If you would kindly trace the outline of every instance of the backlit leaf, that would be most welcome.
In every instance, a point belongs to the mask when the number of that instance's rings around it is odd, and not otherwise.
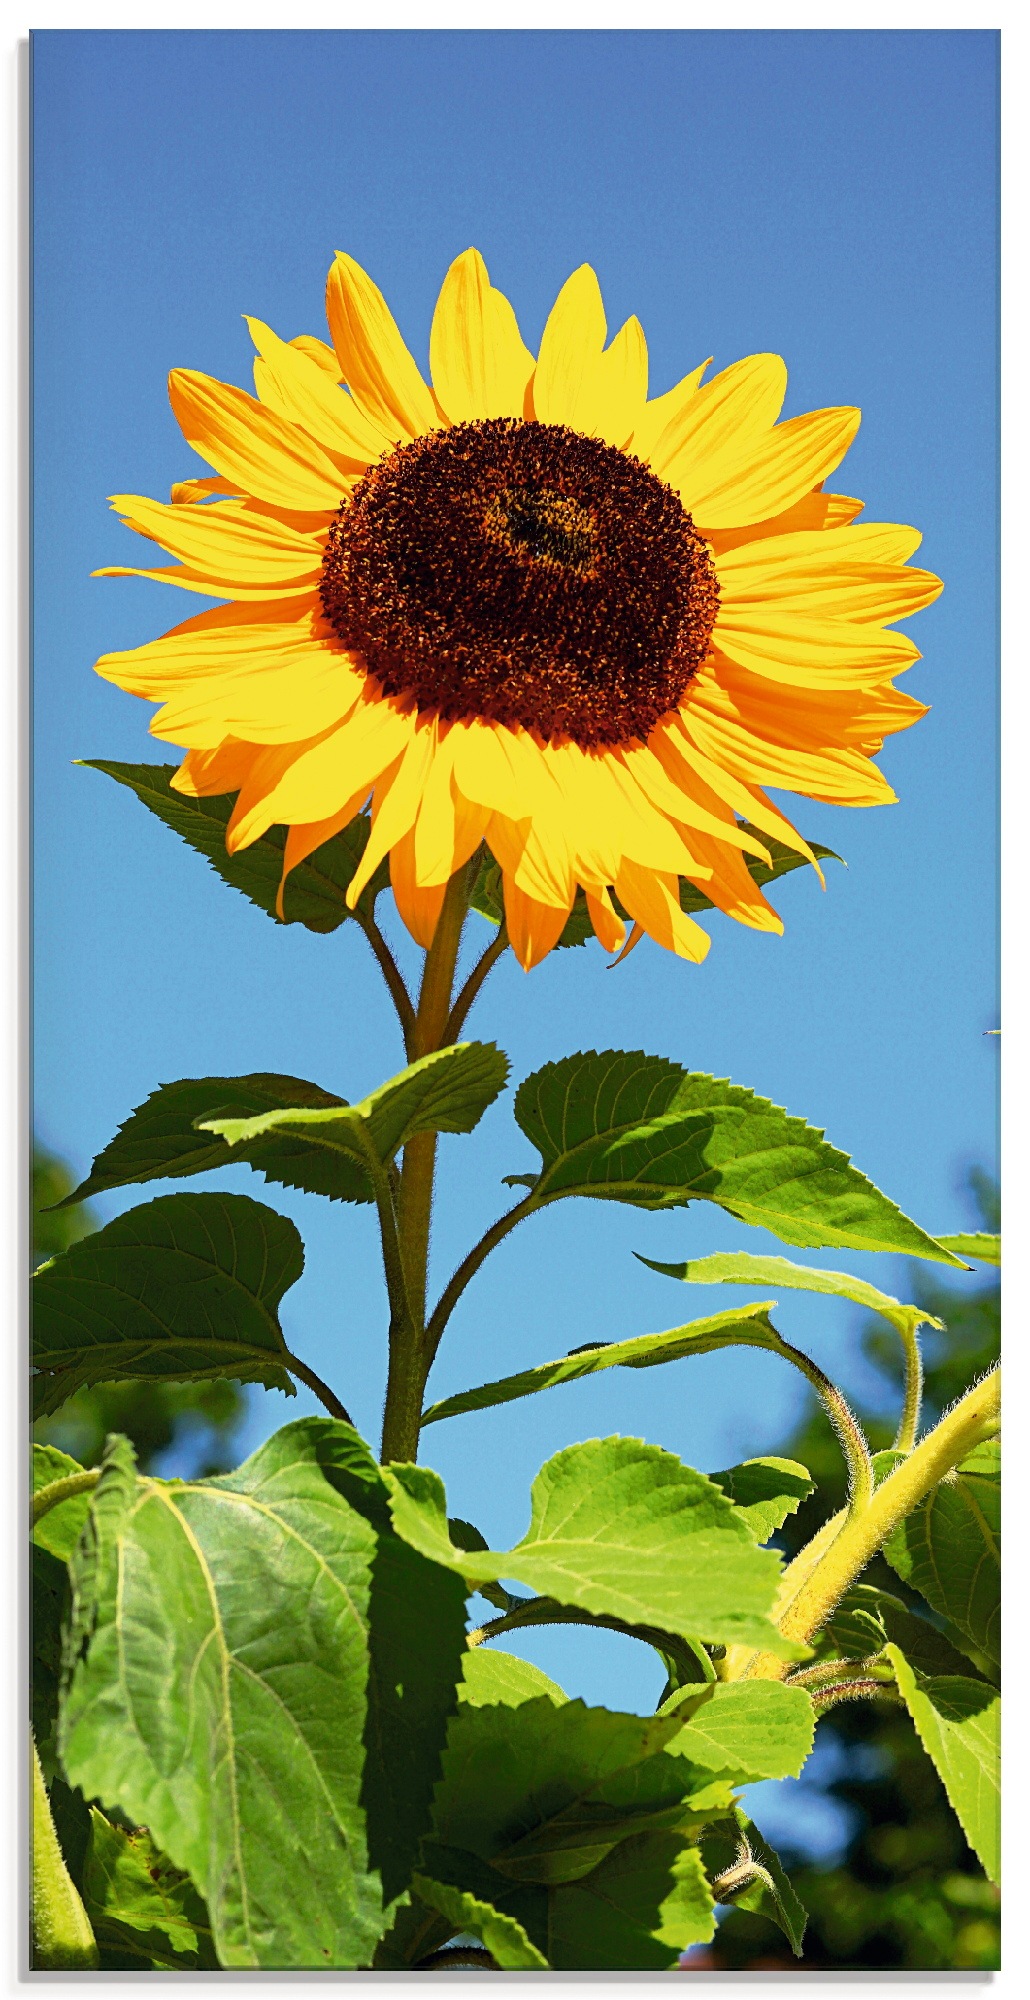
[[[776,1457],[762,1457],[745,1461],[735,1467],[708,1475],[733,1503],[746,1521],[758,1543],[765,1543],[815,1488],[807,1468],[797,1462]]]
[[[100,1949],[102,1970],[149,1970],[200,1971],[218,1968],[207,1911],[189,1876],[178,1869],[158,1850],[146,1829],[128,1830],[109,1821],[94,1806],[90,1811],[90,1836],[83,1865],[83,1900]]]
[[[521,1542],[511,1552],[472,1552],[455,1547],[448,1530],[444,1489],[436,1473],[418,1465],[385,1468],[396,1530],[429,1558],[455,1569],[471,1585],[509,1578],[553,1599],[636,1626],[650,1626],[713,1643],[756,1642],[784,1657],[799,1657],[768,1618],[778,1585],[780,1559],[775,1552],[758,1548],[745,1521],[716,1485],[669,1453],[634,1439],[616,1437],[572,1446],[549,1460],[533,1482],[530,1526]]]
[[[517,1122],[541,1155],[541,1171],[530,1184],[539,1201],[575,1194],[623,1201],[650,1208],[681,1206],[695,1199],[712,1200],[745,1222],[767,1229],[792,1245],[898,1252],[955,1265],[960,1261],[911,1221],[814,1128],[748,1090],[640,1052],[607,1051],[573,1056],[540,1069],[519,1087],[514,1105]]]
[[[463,1659],[463,1685],[459,1691],[462,1699],[476,1706],[499,1703],[513,1705],[545,1695],[558,1704],[568,1700],[562,1689],[537,1667],[513,1654],[485,1645],[470,1648]]]
[[[182,1193],[157,1199],[122,1216],[72,1246],[38,1271],[32,1282],[35,1415],[51,1413],[80,1387],[118,1380],[157,1378],[177,1381],[231,1378],[295,1392],[286,1365],[287,1352],[277,1314],[282,1295],[302,1274],[304,1249],[293,1222],[244,1196]]]
[[[937,1241],[961,1259],[996,1266],[1001,1266],[1001,1237],[997,1234],[980,1232],[938,1236]]]
[[[526,1970],[547,1970],[547,1962],[516,1920],[469,1893],[416,1873],[413,1879],[413,1887],[423,1903],[445,1917],[455,1932],[470,1933],[478,1938],[501,1969]]]
[[[682,1263],[664,1263],[641,1256],[639,1260],[654,1271],[693,1284],[725,1283],[799,1290],[839,1297],[884,1316],[903,1333],[925,1323],[939,1329],[943,1323],[918,1305],[906,1305],[863,1280],[845,1274],[797,1265],[786,1259],[751,1255],[747,1253],[722,1253]]]
[[[884,1555],[903,1580],[922,1595],[980,1653],[993,1662],[1000,1661],[1000,1445],[990,1442],[980,1445],[958,1468],[954,1477],[941,1481],[918,1507],[901,1522],[883,1549]]]
[[[244,1158],[255,1144],[294,1141],[334,1162],[341,1161],[348,1176],[367,1175],[369,1154],[384,1165],[416,1134],[424,1132],[469,1133],[506,1084],[508,1060],[494,1044],[470,1042],[455,1044],[424,1056],[356,1104],[309,1110],[287,1106],[252,1117],[213,1117],[200,1120],[200,1131],[219,1135],[230,1148],[245,1148]]]
[[[907,1660],[901,1648],[891,1643],[886,1650],[895,1670],[898,1686],[923,1744],[935,1766],[965,1834],[989,1878],[996,1884],[1000,1878],[1000,1697],[997,1690],[982,1680],[922,1675]]]
[[[669,1745],[669,1754],[686,1756],[693,1764],[730,1777],[735,1784],[798,1776],[813,1746],[815,1718],[812,1702],[804,1688],[766,1680],[743,1680],[734,1682],[716,1682],[699,1694],[678,1692],[663,1705],[660,1714],[686,1713],[690,1716],[680,1735]]]
[[[782,1341],[767,1317],[767,1305],[757,1304],[702,1319],[668,1331],[574,1350],[571,1354],[447,1398],[429,1407],[421,1418],[422,1427],[449,1417],[500,1405],[616,1366],[649,1367],[734,1345],[750,1345],[778,1351]]]
[[[274,919],[283,866],[286,827],[273,826],[258,841],[231,857],[226,851],[225,831],[235,803],[234,794],[194,799],[170,789],[176,766],[115,763],[103,760],[82,760],[87,767],[104,772],[134,792],[144,805],[208,861],[222,878]],[[346,893],[367,844],[371,825],[366,814],[359,814],[350,824],[307,857],[287,878],[284,895],[285,922],[299,922],[313,932],[331,932],[353,914],[346,905]],[[389,884],[388,863],[382,863],[358,903],[362,915],[370,914],[376,896]]]

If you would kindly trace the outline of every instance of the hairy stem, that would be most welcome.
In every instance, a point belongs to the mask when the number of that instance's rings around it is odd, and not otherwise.
[[[423,1393],[430,1362],[424,1339],[428,1255],[437,1141],[435,1132],[413,1135],[404,1149],[394,1208],[393,1192],[389,1190],[389,1214],[393,1224],[402,1277],[403,1309],[391,1298],[390,1355],[381,1453],[383,1461],[412,1462],[416,1459]],[[432,942],[426,956],[409,1052],[412,1061],[447,1045],[455,967],[471,889],[469,865],[450,878]],[[382,1208],[379,1215],[384,1228],[384,1258],[387,1235]]]
[[[52,1482],[41,1488],[34,1494],[32,1502],[32,1528],[50,1511],[66,1500],[93,1489],[98,1482],[100,1475],[99,1469],[95,1468],[73,1474]]]
[[[356,910],[354,914],[375,956],[394,1004],[401,1028],[406,1053],[410,1062],[413,1058],[413,1046],[416,1018],[415,1008],[405,982],[394,957],[374,918]]]
[[[467,1255],[449,1280],[428,1322],[425,1339],[428,1364],[432,1362],[449,1319],[460,1297],[491,1251],[526,1217],[544,1204],[530,1194],[495,1222]]]
[[[470,973],[456,998],[447,1023],[446,1039],[448,1043],[457,1039],[486,979],[509,945],[506,929],[503,921],[497,936],[485,950]]]
[[[291,1353],[287,1352],[286,1363],[291,1373],[306,1384],[314,1392],[331,1416],[353,1426],[353,1420],[333,1391],[308,1365]]]
[[[877,1488],[865,1510],[845,1518],[792,1597],[792,1601],[777,1621],[784,1637],[807,1643],[822,1629],[841,1599],[896,1528],[978,1444],[998,1432],[1000,1417],[1000,1370],[995,1368],[968,1392]],[[783,1679],[790,1666],[764,1653],[748,1664],[742,1677]]]
[[[55,1828],[39,1756],[32,1739],[31,1908],[34,1968],[42,1970],[98,1969],[100,1961],[93,1930],[77,1890],[68,1873]]]
[[[918,1324],[908,1320],[899,1320],[895,1322],[903,1344],[905,1360],[905,1384],[903,1409],[893,1449],[908,1453],[913,1449],[917,1436],[923,1389],[923,1367]]]

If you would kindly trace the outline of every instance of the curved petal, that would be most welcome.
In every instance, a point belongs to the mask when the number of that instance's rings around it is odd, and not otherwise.
[[[445,885],[424,889],[416,881],[414,860],[414,833],[410,832],[393,846],[390,853],[391,884],[399,914],[416,943],[428,950],[433,941],[446,890]]]
[[[778,537],[796,531],[805,533],[839,528],[851,524],[863,510],[864,502],[849,496],[825,493],[819,487],[781,514],[756,523],[725,530],[706,529],[706,537],[716,555],[750,545],[761,539]]]
[[[328,324],[344,380],[363,413],[392,442],[407,441],[441,426],[435,403],[378,287],[352,257],[338,251],[327,280],[326,305]]]
[[[591,399],[593,407],[581,408],[580,429],[618,448],[625,447],[642,419],[647,394],[648,360],[645,336],[639,320],[632,316],[625,322],[599,360]]]
[[[220,473],[240,483],[244,491],[275,505],[302,511],[336,511],[345,491],[339,470],[314,440],[238,388],[195,371],[173,369],[169,376],[169,400],[186,441]]]
[[[548,954],[560,938],[572,906],[572,898],[564,906],[536,901],[521,889],[508,873],[503,873],[503,888],[506,925],[510,942],[516,957],[527,973]]]
[[[799,607],[773,610],[768,603],[719,612],[714,637],[718,650],[754,673],[788,686],[829,690],[869,686],[906,670],[921,655],[907,635],[871,624],[861,625],[809,615],[803,602]]]
[[[445,278],[434,313],[430,338],[430,359],[433,384],[439,403],[453,423],[503,417],[523,417],[527,390],[536,363],[520,335],[515,314],[507,298],[490,284],[485,264],[478,250],[468,249],[452,263]]]
[[[280,581],[292,585],[316,582],[321,573],[323,544],[316,536],[302,534],[271,516],[249,512],[237,502],[227,501],[200,507],[185,507],[132,495],[112,495],[111,505],[125,524],[187,563],[195,574],[238,575],[240,583]]]
[[[347,891],[347,904],[353,909],[381,862],[395,845],[413,830],[427,774],[430,767],[436,744],[435,723],[417,724],[401,757],[377,779],[372,798],[372,830],[361,860]]]
[[[811,412],[783,423],[731,463],[724,459],[709,467],[688,467],[682,477],[680,460],[663,475],[679,494],[701,529],[733,527],[764,520],[793,506],[838,467],[859,429],[861,414],[857,408],[846,407]]]
[[[318,740],[265,748],[258,752],[227,829],[227,849],[232,853],[258,839],[274,823],[309,822],[332,816],[355,792],[367,797],[378,777],[402,752],[413,729],[413,718],[376,695],[367,693],[345,722]]]
[[[213,750],[189,751],[170,782],[171,788],[190,798],[223,795],[239,791],[245,781],[255,756],[254,746],[230,739]]]
[[[696,394],[701,385],[702,378],[713,357],[709,356],[707,360],[663,394],[647,402],[637,421],[631,442],[634,454],[647,463],[658,440],[670,425],[681,421],[687,404]]]
[[[613,953],[621,951],[626,939],[626,928],[622,919],[614,909],[608,889],[602,886],[595,890],[588,888],[585,892],[590,920],[596,936],[604,949]]]
[[[589,265],[583,264],[571,275],[560,291],[544,328],[532,388],[533,414],[539,421],[581,429],[580,408],[592,395],[606,335],[606,321],[597,276]]]
[[[705,491],[724,465],[735,465],[771,432],[781,409],[787,385],[787,369],[779,356],[764,353],[750,356],[721,371],[712,381],[675,405],[671,416],[647,455],[653,471],[679,492]]]
[[[620,901],[637,923],[657,942],[692,962],[699,963],[707,956],[711,941],[706,932],[681,910],[679,899],[679,884],[676,876],[653,873],[628,858],[622,866],[614,886]]]
[[[352,821],[361,807],[365,794],[359,791],[335,815],[313,823],[301,823],[290,825],[287,830],[282,871],[276,901],[276,914],[285,922],[284,893],[289,874],[314,852]]]
[[[346,391],[332,380],[326,368],[313,358],[280,338],[259,319],[248,318],[247,323],[261,362],[255,362],[255,379],[261,401],[288,421],[302,426],[316,441],[349,469],[364,470],[390,448],[390,439],[362,414]]]
[[[335,384],[340,384],[342,379],[338,359],[333,349],[325,342],[313,336],[301,335],[293,338],[289,345],[316,362],[330,377]]]

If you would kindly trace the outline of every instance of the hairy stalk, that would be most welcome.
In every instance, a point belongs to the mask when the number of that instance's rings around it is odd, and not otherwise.
[[[306,1384],[314,1392],[330,1415],[337,1419],[353,1426],[353,1420],[333,1391],[308,1365],[291,1353],[286,1352],[286,1363],[291,1373]]]
[[[46,1514],[66,1500],[94,1489],[100,1477],[99,1469],[95,1468],[73,1474],[52,1482],[41,1488],[34,1494],[32,1502],[32,1524],[33,1528]]]
[[[779,1352],[803,1373],[820,1398],[840,1446],[847,1465],[849,1482],[847,1516],[852,1519],[869,1505],[873,1491],[873,1471],[868,1443],[862,1430],[842,1393],[825,1373],[800,1350],[778,1337],[778,1346],[774,1351]]]
[[[378,963],[396,1010],[401,1028],[405,1049],[409,1062],[414,1059],[413,1048],[416,1019],[415,1008],[405,982],[388,944],[373,917],[363,915],[359,909],[354,914]]]
[[[997,1367],[966,1393],[877,1489],[861,1514],[847,1516],[808,1571],[785,1611],[776,1619],[784,1637],[807,1643],[822,1629],[841,1599],[896,1528],[979,1443],[998,1432],[1000,1420],[1000,1372]],[[783,1679],[789,1671],[789,1664],[762,1653],[731,1677]]]
[[[905,1384],[903,1409],[893,1449],[908,1453],[913,1449],[917,1436],[923,1389],[923,1367],[918,1325],[909,1321],[895,1321],[903,1343],[905,1358]]]
[[[526,1217],[545,1205],[530,1194],[495,1222],[467,1255],[449,1280],[427,1324],[425,1341],[428,1364],[432,1362],[449,1319],[460,1297],[491,1251]]]
[[[896,1686],[875,1676],[865,1678],[851,1677],[813,1691],[812,1698],[817,1718],[832,1708],[844,1702],[869,1699],[882,1700],[892,1704],[904,1706],[903,1698]]]
[[[77,1890],[68,1872],[55,1829],[39,1755],[32,1739],[31,1906],[34,1969],[52,1971],[98,1969],[100,1961],[93,1930]]]
[[[398,1310],[391,1293],[390,1355],[381,1454],[383,1461],[414,1462],[417,1453],[423,1391],[430,1363],[424,1340],[428,1254],[437,1140],[435,1133],[419,1133],[405,1145],[395,1199],[387,1178],[389,1219],[400,1263],[403,1310]],[[471,864],[457,871],[448,884],[432,944],[426,955],[409,1053],[413,1061],[447,1045],[455,967],[471,889]],[[385,1259],[387,1223],[380,1205]]]
[[[509,945],[505,924],[502,922],[497,936],[485,950],[470,973],[454,1002],[446,1027],[445,1041],[449,1043],[457,1040],[466,1019],[479,994],[486,979]]]

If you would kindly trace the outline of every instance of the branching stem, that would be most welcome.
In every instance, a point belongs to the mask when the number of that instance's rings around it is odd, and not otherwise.
[[[448,1043],[456,1041],[487,977],[508,947],[507,927],[502,923],[497,936],[486,948],[468,976],[454,1003],[446,1026],[446,1039]]]
[[[913,1448],[917,1437],[923,1390],[923,1366],[918,1321],[900,1318],[894,1321],[902,1341],[905,1359],[905,1380],[903,1409],[893,1449],[909,1453]]]
[[[333,1391],[307,1364],[291,1353],[287,1352],[285,1359],[290,1372],[303,1382],[314,1392],[331,1416],[353,1426],[353,1419]]]
[[[491,1225],[458,1267],[447,1284],[429,1320],[426,1330],[426,1350],[430,1366],[435,1355],[448,1321],[460,1297],[489,1254],[523,1219],[545,1205],[531,1193]]]
[[[412,1053],[416,1019],[415,1008],[406,984],[394,957],[373,916],[365,916],[359,909],[354,914],[378,963],[396,1010],[401,1028],[406,1053],[410,1062],[414,1058]]]

